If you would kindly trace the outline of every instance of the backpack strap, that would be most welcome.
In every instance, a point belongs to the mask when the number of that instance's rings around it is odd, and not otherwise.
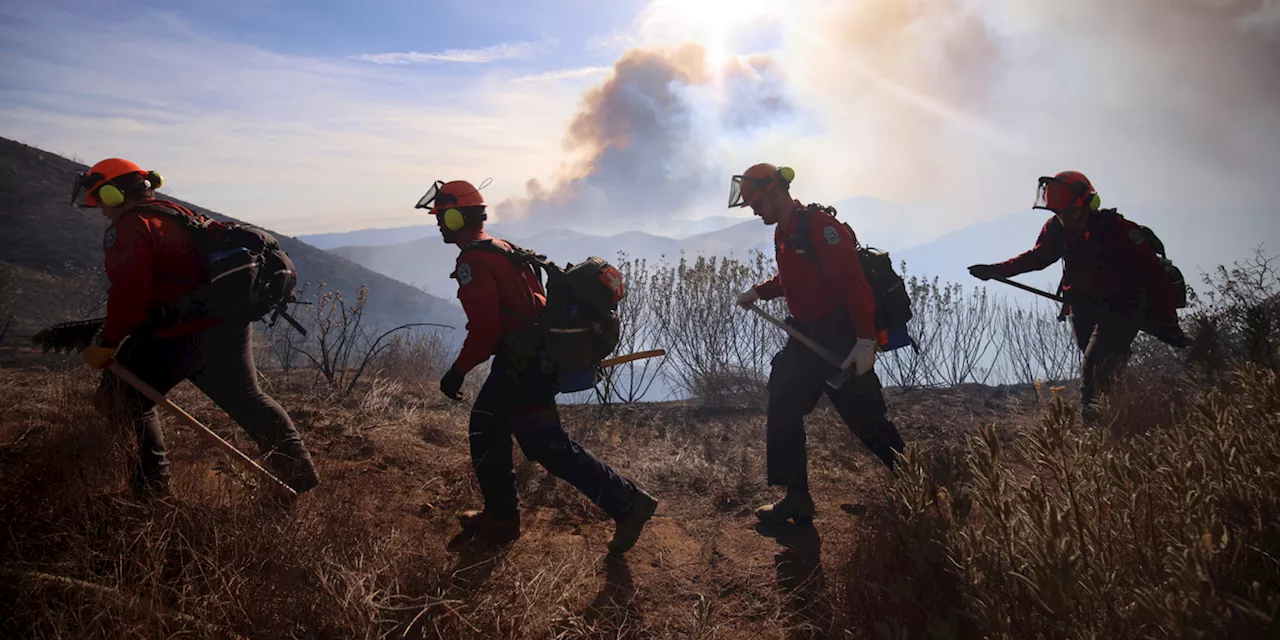
[[[164,216],[180,223],[188,232],[198,251],[203,255],[210,253],[209,239],[204,233],[217,221],[209,217],[198,214],[186,208],[171,202],[162,200],[151,200],[134,207],[129,213],[148,213]],[[158,276],[168,280],[199,287],[206,283],[192,281],[188,279],[164,272],[157,272]]]
[[[546,280],[549,287],[551,277],[559,277],[559,270],[542,255],[530,250],[524,249],[507,241],[502,241],[510,250],[495,242],[493,238],[483,240],[473,241],[463,247],[460,256],[472,251],[483,251],[502,255],[512,261],[518,268],[527,265],[534,269],[535,275],[542,282]],[[499,305],[501,312],[533,326],[538,324],[538,320],[527,317],[504,305]],[[456,278],[456,271],[450,276]],[[533,295],[530,290],[529,297]]]
[[[796,231],[788,237],[788,244],[795,249],[798,254],[816,262],[821,263],[814,248],[811,236],[811,219],[814,213],[819,212],[826,213],[835,219],[837,210],[833,207],[825,206],[812,202],[799,212],[799,220]]]

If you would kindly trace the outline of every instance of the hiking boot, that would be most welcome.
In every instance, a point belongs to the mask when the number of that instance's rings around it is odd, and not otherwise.
[[[789,490],[782,500],[771,504],[762,506],[754,512],[761,522],[767,524],[783,524],[789,519],[798,525],[807,525],[811,523],[815,512],[814,504],[809,493]]]
[[[487,511],[477,510],[469,510],[459,516],[459,521],[464,531],[473,535],[496,540],[514,540],[519,538],[521,525],[519,515],[499,516]]]
[[[658,505],[657,500],[641,489],[637,488],[630,513],[624,518],[616,522],[615,532],[608,545],[610,553],[621,554],[631,549],[637,542],[643,527],[655,512]]]
[[[304,451],[300,456],[290,456],[279,453],[274,453],[267,458],[265,466],[273,475],[299,495],[317,486],[320,481],[311,457]]]

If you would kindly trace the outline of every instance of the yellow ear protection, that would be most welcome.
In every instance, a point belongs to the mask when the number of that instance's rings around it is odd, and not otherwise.
[[[783,166],[777,170],[777,179],[789,186],[789,184],[795,179],[795,172],[791,167]]]
[[[110,182],[99,188],[97,194],[100,201],[107,206],[114,207],[122,205],[126,200],[125,191],[152,189],[159,188],[163,183],[162,177],[156,171],[150,171],[143,176],[139,177],[130,176],[134,181],[118,186]],[[86,177],[86,182],[95,183],[102,177],[98,174],[92,174]]]
[[[487,214],[483,210],[463,213],[463,210],[455,207],[450,207],[440,214],[440,219],[445,227],[450,231],[458,231],[470,224],[477,224],[487,220]],[[450,196],[440,196],[443,197],[452,197]]]
[[[1088,195],[1088,189],[1081,183],[1073,183],[1071,186],[1077,197],[1076,202],[1078,203]],[[1100,197],[1095,191],[1084,204],[1090,211],[1097,211],[1100,206]]]
[[[444,223],[447,229],[451,231],[458,231],[466,226],[466,218],[457,208],[449,208],[442,214]]]

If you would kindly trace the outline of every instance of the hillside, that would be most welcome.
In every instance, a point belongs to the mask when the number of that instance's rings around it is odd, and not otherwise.
[[[11,140],[0,138],[0,234],[11,240],[0,246],[0,262],[16,267],[22,287],[23,309],[17,316],[19,330],[27,331],[67,311],[50,311],[59,285],[72,290],[80,284],[67,282],[83,270],[101,266],[101,237],[109,222],[95,209],[79,209],[68,204],[73,175],[87,167],[79,163]],[[327,290],[339,290],[351,297],[361,285],[369,286],[370,300],[366,318],[376,324],[389,327],[412,322],[435,322],[461,328],[465,322],[460,308],[449,299],[436,298],[350,261],[277,233],[276,237],[294,261],[303,282],[324,283]],[[219,219],[234,220],[228,216],[171,198],[176,202]],[[75,295],[63,290],[61,297]]]

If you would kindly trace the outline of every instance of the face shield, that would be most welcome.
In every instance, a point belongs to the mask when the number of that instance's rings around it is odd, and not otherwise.
[[[766,178],[755,178],[742,175],[733,175],[731,183],[731,189],[728,207],[733,208],[751,206],[763,193],[767,192],[774,180]]]
[[[445,182],[437,179],[432,185],[428,191],[422,196],[415,206],[415,209],[432,208]]]
[[[81,206],[96,206],[95,204],[79,201],[81,193],[84,192],[87,198],[91,195],[93,191],[105,177],[98,173],[77,173],[73,181],[70,204]]]
[[[1064,214],[1069,213],[1074,210],[1077,198],[1075,191],[1071,185],[1059,179],[1051,177],[1040,177],[1036,200],[1032,208],[1049,210],[1055,213]]]

